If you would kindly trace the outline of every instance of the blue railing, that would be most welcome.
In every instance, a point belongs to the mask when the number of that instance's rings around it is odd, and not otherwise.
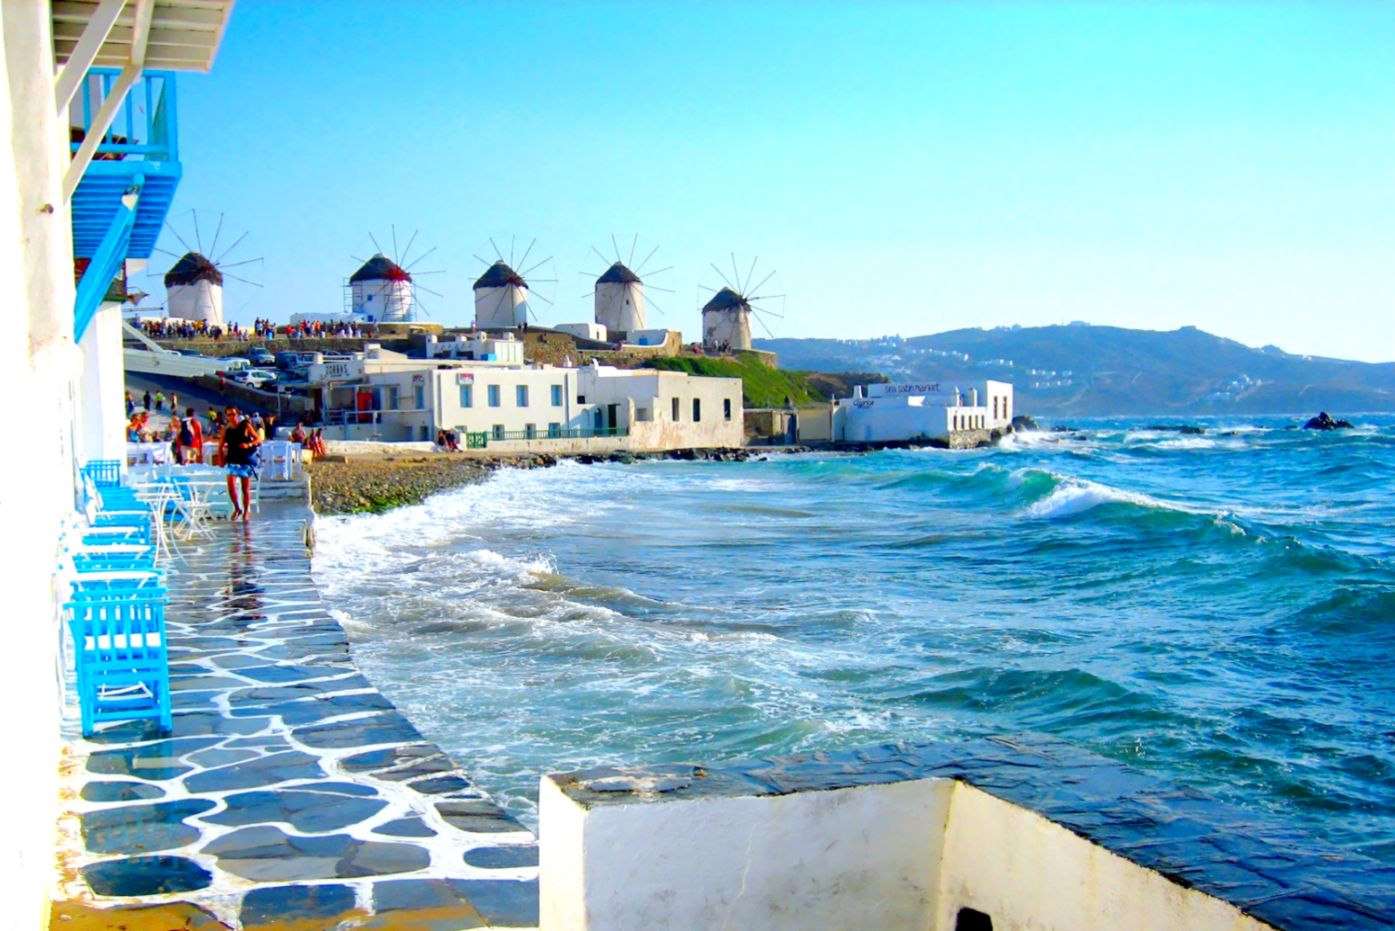
[[[148,161],[178,161],[176,86],[174,72],[146,71],[138,82],[130,89],[97,148],[96,160],[121,160],[132,158]],[[79,96],[81,126],[75,128],[71,149],[77,151],[90,128],[95,115],[114,90],[120,70],[111,68],[92,68],[83,82]]]

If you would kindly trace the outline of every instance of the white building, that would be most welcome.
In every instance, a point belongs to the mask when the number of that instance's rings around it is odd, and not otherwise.
[[[706,377],[647,369],[618,369],[594,364],[578,368],[521,364],[510,350],[523,344],[512,340],[482,339],[474,341],[473,359],[424,361],[377,349],[348,360],[330,360],[310,368],[308,380],[320,386],[322,415],[330,439],[370,439],[388,442],[432,441],[443,428],[484,438],[490,448],[524,448],[562,452],[592,449],[652,450],[741,446],[743,435],[742,380]]]
[[[528,319],[528,287],[525,280],[506,263],[500,259],[489,267],[473,285],[475,308],[475,326],[480,329],[512,329],[523,325]]]
[[[411,274],[379,252],[373,256],[350,277],[350,313],[382,323],[411,321],[413,317],[414,295]]]
[[[958,387],[943,388],[939,383],[879,384],[855,387],[853,398],[839,399],[835,404],[833,430],[835,440],[846,442],[893,442],[919,439],[953,441],[956,435],[1005,429],[1012,423],[1013,389],[1011,384],[991,380],[962,392]]]
[[[640,277],[618,260],[596,280],[594,290],[595,322],[620,339],[631,333],[647,329],[643,283]]]
[[[209,326],[224,327],[222,292],[223,275],[213,262],[198,252],[188,252],[165,275],[163,279],[167,295],[167,316],[193,321],[203,321]]]
[[[702,307],[703,335],[703,346],[709,349],[724,351],[749,350],[753,347],[750,320],[752,308],[747,299],[728,287],[723,287]]]
[[[428,358],[496,362],[520,365],[524,363],[524,343],[514,337],[513,332],[506,332],[497,337],[492,337],[487,334],[472,335],[456,334],[451,340],[441,340],[433,334],[426,337],[425,354]],[[376,356],[383,357],[380,350]]]

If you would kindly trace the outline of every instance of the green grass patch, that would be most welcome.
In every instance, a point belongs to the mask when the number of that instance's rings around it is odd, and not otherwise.
[[[743,386],[744,406],[748,408],[779,408],[785,406],[787,400],[798,406],[827,400],[826,396],[809,384],[806,373],[798,371],[786,371],[768,367],[755,356],[738,356],[734,358],[683,357],[650,359],[646,367],[667,371],[678,371],[700,376],[741,378]]]

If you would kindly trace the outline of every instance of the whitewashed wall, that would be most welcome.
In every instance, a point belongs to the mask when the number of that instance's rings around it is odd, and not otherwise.
[[[206,280],[199,280],[187,285],[175,285],[166,289],[168,316],[194,321],[205,321],[211,326],[224,327],[222,286]]]
[[[15,751],[6,757],[5,791],[15,803],[5,807],[5,829],[0,838],[0,913],[9,928],[47,927],[46,903],[53,867],[60,712],[57,666],[57,605],[52,580],[62,519],[73,509],[74,463],[80,441],[75,415],[81,356],[72,339],[74,290],[70,213],[62,200],[61,177],[68,160],[66,124],[55,115],[49,5],[31,0],[2,0],[0,14],[0,274],[15,285],[7,291],[7,338],[0,341],[0,395],[24,407],[25,428],[12,455],[0,458],[0,513],[6,527],[23,532],[23,545],[6,549],[7,636],[0,658],[0,676],[14,712],[5,716],[6,740]]]
[[[716,346],[727,344],[733,350],[748,350],[752,348],[752,340],[749,313],[714,310],[702,312],[704,346]]]
[[[621,332],[628,333],[646,328],[645,303],[642,284],[637,282],[607,282],[596,285],[594,291],[594,318],[596,323],[604,326],[609,333]]]
[[[413,303],[413,287],[410,281],[400,281],[373,279],[351,283],[351,307],[353,312],[373,317],[377,322],[398,322],[408,319]]]
[[[510,284],[498,287],[479,288],[474,291],[475,313],[475,326],[482,329],[506,329],[520,326],[526,321],[527,305],[527,289]]]
[[[1271,928],[1220,899],[1181,885],[1112,853],[1029,810],[949,779],[925,779],[780,795],[646,800],[642,795],[587,807],[566,796],[552,777],[544,777],[540,795],[540,921],[542,931],[601,931],[757,928],[770,931],[863,928],[881,931],[954,931],[960,908],[972,908],[991,916],[995,931],[1262,931]]]

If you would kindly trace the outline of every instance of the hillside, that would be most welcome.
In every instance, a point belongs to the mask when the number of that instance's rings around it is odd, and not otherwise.
[[[743,405],[748,408],[779,408],[790,402],[797,406],[825,401],[832,396],[846,396],[851,393],[852,385],[884,380],[875,374],[824,373],[769,368],[752,355],[743,355],[735,358],[719,358],[687,356],[647,360],[645,366],[662,370],[687,372],[694,375],[741,378],[743,383]]]
[[[790,339],[756,340],[757,348],[778,352],[782,365],[797,369],[874,370],[894,380],[977,381],[990,378],[1014,383],[1019,411],[1053,415],[1282,413],[1395,410],[1395,363],[1374,364],[1288,354],[1272,346],[1256,349],[1188,327],[1166,332],[1074,324],[1065,326],[965,329],[909,338],[890,337],[868,340]]]

